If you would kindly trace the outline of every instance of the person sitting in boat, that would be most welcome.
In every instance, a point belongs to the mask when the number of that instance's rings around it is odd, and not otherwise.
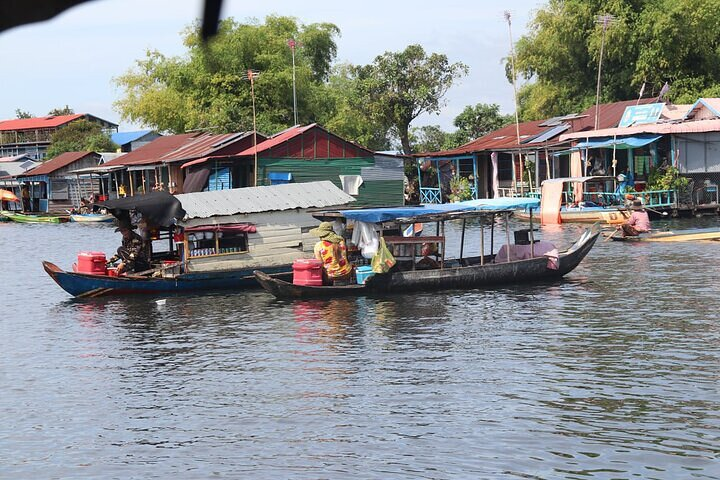
[[[620,227],[623,237],[632,236],[638,236],[642,233],[646,233],[650,231],[651,227],[649,217],[643,206],[642,201],[638,199],[633,201],[631,208],[633,212],[631,215]]]
[[[131,273],[148,270],[150,268],[150,264],[145,243],[140,235],[133,231],[135,227],[130,224],[123,223],[114,230],[122,234],[122,243],[117,252],[108,262],[110,266],[119,260],[120,262],[117,267],[117,271],[118,275],[125,273]]]
[[[320,238],[314,247],[314,254],[316,258],[322,262],[324,274],[329,285],[346,285],[351,283],[353,278],[352,274],[353,272],[352,264],[347,260],[347,250],[344,238],[334,232],[332,222],[322,222],[317,228],[310,230],[311,234]]]
[[[87,214],[91,213],[89,205],[87,200],[83,198],[81,200],[81,204],[78,210],[79,215],[80,214]]]

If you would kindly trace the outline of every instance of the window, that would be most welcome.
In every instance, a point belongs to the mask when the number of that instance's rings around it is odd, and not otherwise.
[[[248,252],[248,239],[247,232],[250,228],[243,229],[242,226],[228,226],[216,228],[214,227],[201,227],[195,230],[186,231],[188,246],[188,252],[190,257],[206,256],[211,255],[221,255]]]

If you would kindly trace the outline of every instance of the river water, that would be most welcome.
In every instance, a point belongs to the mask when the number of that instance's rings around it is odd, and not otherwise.
[[[261,291],[182,296],[73,300],[44,274],[40,262],[46,258],[68,269],[79,250],[114,251],[120,239],[111,227],[75,224],[51,225],[0,224],[0,269],[3,293],[0,350],[0,479],[140,478],[381,479],[517,478],[522,479],[720,479],[720,242],[627,244],[599,241],[584,262],[561,282],[493,289],[318,301],[278,301]],[[539,236],[567,247],[583,227],[543,228]],[[671,228],[720,225],[716,217],[703,220],[666,222]],[[477,226],[470,225],[468,238],[478,238]]]

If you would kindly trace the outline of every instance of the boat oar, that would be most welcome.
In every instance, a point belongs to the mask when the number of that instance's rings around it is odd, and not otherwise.
[[[668,213],[669,212],[656,210],[645,206],[644,208],[654,213],[656,213],[662,216],[668,216]]]
[[[617,228],[613,233],[607,236],[604,240],[605,243],[617,235],[621,230],[621,228]]]

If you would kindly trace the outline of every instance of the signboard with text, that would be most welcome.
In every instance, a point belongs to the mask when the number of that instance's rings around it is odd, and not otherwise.
[[[658,120],[665,104],[663,103],[653,103],[651,104],[639,105],[626,107],[618,126],[621,127],[628,127],[634,125],[654,123]]]

